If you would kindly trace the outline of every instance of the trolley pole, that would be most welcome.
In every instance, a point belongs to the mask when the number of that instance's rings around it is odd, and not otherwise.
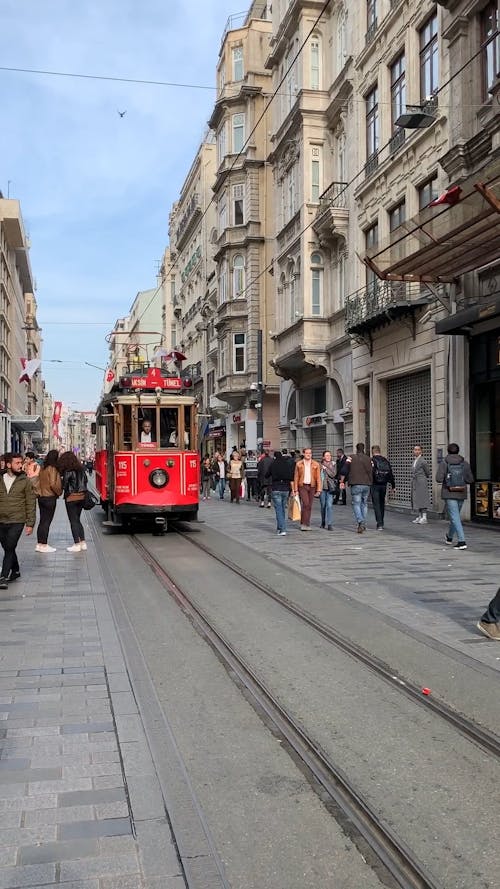
[[[257,449],[261,455],[263,451],[263,399],[264,395],[263,374],[263,346],[262,329],[257,330],[257,349],[258,401],[256,405],[257,413],[257,421],[256,425],[257,439]]]

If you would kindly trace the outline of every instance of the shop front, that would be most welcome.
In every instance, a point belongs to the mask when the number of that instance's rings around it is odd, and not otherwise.
[[[217,421],[219,422],[209,424],[207,433],[204,438],[204,445],[203,456],[213,456],[218,451],[222,453],[226,453],[226,426],[222,425],[222,421]]]
[[[239,449],[244,447],[248,450],[257,451],[257,412],[253,409],[248,408],[239,410],[229,414],[226,419],[226,438],[228,451],[231,451],[234,446]]]

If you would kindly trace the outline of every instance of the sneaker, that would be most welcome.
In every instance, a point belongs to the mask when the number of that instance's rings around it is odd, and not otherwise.
[[[359,534],[363,533],[364,530],[363,523],[359,522],[357,528],[357,533]]]
[[[422,517],[418,516],[412,521],[412,523],[417,524],[421,523],[421,518]]]
[[[67,551],[70,552],[80,552],[81,550],[81,546],[79,542],[78,544],[74,544],[71,546],[67,547]]]
[[[446,534],[445,537],[445,544],[448,545],[453,545],[453,538]]]
[[[283,530],[281,531],[279,531],[278,534],[280,536],[286,536],[287,532]]]
[[[420,517],[420,524],[424,524],[428,523],[427,517],[425,515]]]
[[[272,504],[270,503],[267,504],[267,508],[268,508],[270,509]]]
[[[325,529],[325,523],[322,523],[321,526],[322,529]]]
[[[15,581],[21,577],[21,575],[19,571],[11,571],[8,580],[9,583]]]
[[[500,641],[500,629],[497,623],[491,623],[483,621],[478,621],[476,626],[482,634],[491,639],[498,641]]]
[[[7,579],[1,576],[0,577],[0,589],[8,589],[8,584]]]
[[[80,547],[82,551],[86,551],[88,547],[86,541],[82,540],[81,542],[80,540]]]
[[[333,524],[332,526],[331,524],[327,526],[327,530],[332,531],[333,529]]]
[[[455,546],[454,548],[461,550],[465,550],[467,549],[467,545],[465,541],[459,541]]]
[[[259,503],[260,508],[264,508],[265,505],[264,502],[260,502],[260,505]]]
[[[384,527],[380,525],[379,524],[376,528],[377,531],[383,531],[384,529]]]
[[[52,547],[47,544],[37,544],[35,548],[36,551],[39,552],[48,553],[55,552],[57,548],[53,547]]]

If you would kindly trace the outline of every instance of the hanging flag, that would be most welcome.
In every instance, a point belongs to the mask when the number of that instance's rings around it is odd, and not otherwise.
[[[427,207],[431,207],[441,205],[448,205],[453,206],[459,201],[462,190],[460,186],[454,185],[441,194],[440,196],[429,203]]]
[[[40,368],[41,364],[41,359],[31,359],[21,358],[21,364],[23,369],[23,373],[19,376],[19,383],[24,382],[29,383],[36,372]]]
[[[110,368],[109,368],[106,374],[106,382],[110,383],[114,381],[115,377],[115,375],[112,369]]]

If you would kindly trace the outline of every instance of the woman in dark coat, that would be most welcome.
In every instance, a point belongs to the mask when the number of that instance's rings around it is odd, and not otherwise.
[[[83,466],[72,451],[67,451],[60,456],[57,467],[61,475],[63,492],[68,517],[74,542],[72,546],[67,547],[68,552],[79,552],[87,549],[84,530],[81,521],[81,517],[87,484],[87,477]]]

